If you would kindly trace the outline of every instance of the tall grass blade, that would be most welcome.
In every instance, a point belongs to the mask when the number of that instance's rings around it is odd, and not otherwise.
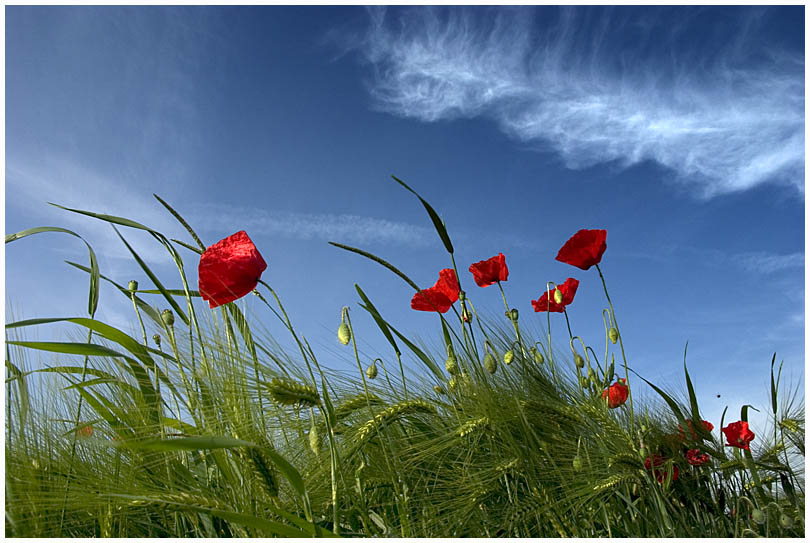
[[[347,251],[356,253],[380,264],[387,268],[401,278],[417,291],[421,290],[412,280],[394,266],[381,258],[374,255],[363,250],[335,242],[329,242],[329,244]]]
[[[423,199],[420,195],[404,182],[393,175],[391,177],[420,200],[429,215],[431,220],[447,251],[451,254],[453,254],[454,250],[445,226],[443,222],[436,212],[428,202]]]

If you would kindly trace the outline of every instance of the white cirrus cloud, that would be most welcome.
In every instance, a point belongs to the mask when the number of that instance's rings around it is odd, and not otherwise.
[[[577,169],[608,162],[626,166],[654,160],[674,173],[673,178],[693,188],[698,198],[739,191],[772,181],[791,185],[804,197],[804,57],[768,46],[756,33],[760,11],[735,11],[737,26],[725,27],[732,39],[696,32],[702,10],[666,12],[684,17],[673,21],[652,10],[635,17],[623,10],[596,13],[582,8],[564,9],[557,14],[519,9],[434,9],[421,7],[391,14],[382,9],[370,10],[370,31],[356,46],[374,69],[369,88],[377,109],[427,122],[459,118],[483,117],[494,120],[503,132],[522,142],[558,153],[567,167]]]

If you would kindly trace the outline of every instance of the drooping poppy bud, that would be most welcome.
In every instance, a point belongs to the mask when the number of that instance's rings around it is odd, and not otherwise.
[[[313,423],[309,433],[309,444],[310,448],[315,455],[320,455],[320,437],[316,425]]]
[[[154,334],[152,338],[155,343],[159,348],[161,344],[161,338],[159,334]]]
[[[172,327],[175,321],[175,318],[172,311],[169,309],[164,309],[161,314],[161,318],[165,325],[169,327]]]
[[[766,520],[766,516],[764,512],[757,508],[752,511],[752,519],[756,524],[761,525],[765,524]]]
[[[786,530],[792,528],[793,524],[793,518],[788,515],[784,513],[783,512],[780,516],[779,522],[781,527]]]
[[[519,312],[517,308],[512,308],[509,313],[509,317],[513,322],[517,322],[519,318]]]
[[[445,363],[445,367],[447,372],[452,375],[457,375],[459,372],[457,360],[454,354],[451,352],[448,356]]]
[[[585,361],[583,357],[577,353],[574,357],[575,366],[580,369],[584,368],[585,364]]]
[[[533,357],[535,361],[539,364],[543,364],[544,362],[544,357],[542,353],[538,350],[536,348]]]
[[[548,311],[561,313],[564,312],[565,307],[573,302],[580,281],[573,278],[568,278],[563,284],[556,287],[550,298],[548,290],[544,291],[538,300],[530,300],[535,312],[544,312]],[[563,297],[558,304],[555,300],[558,291]]]
[[[484,358],[483,364],[485,368],[490,374],[494,374],[497,370],[497,361],[491,353],[487,353]]]
[[[618,331],[615,327],[611,327],[608,332],[609,338],[612,344],[616,345],[619,336]]]
[[[572,465],[575,471],[580,472],[583,466],[583,462],[580,456],[578,455],[576,456],[575,456],[573,460]]]
[[[563,295],[560,289],[559,288],[555,288],[553,296],[554,298],[554,302],[558,304],[562,304],[563,300]]]
[[[133,293],[138,290],[138,282],[135,280],[130,280],[128,284],[127,290],[131,293]]]
[[[509,366],[512,362],[514,358],[514,353],[512,350],[508,350],[504,355],[504,364]]]
[[[344,322],[339,326],[337,334],[339,341],[344,345],[348,345],[351,339],[351,332],[349,326]]]
[[[367,368],[366,373],[369,379],[374,379],[378,376],[378,371],[376,365],[376,361],[373,363]]]

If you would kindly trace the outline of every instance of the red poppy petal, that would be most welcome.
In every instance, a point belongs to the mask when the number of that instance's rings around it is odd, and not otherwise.
[[[508,269],[505,262],[504,254],[500,253],[498,255],[486,260],[480,261],[471,265],[469,269],[473,275],[476,284],[481,287],[487,287],[499,281],[505,281],[508,277]]]
[[[268,266],[244,230],[226,238],[207,248],[201,256],[198,269],[199,281],[199,288],[202,298],[208,302],[211,308],[233,301],[251,292],[257,285],[262,273]]]
[[[433,288],[442,293],[448,298],[451,304],[458,300],[460,288],[459,283],[454,270],[449,268],[445,269],[442,269],[439,274],[440,276]]]
[[[424,311],[437,311],[441,313],[447,312],[454,303],[450,301],[445,294],[432,288],[422,290],[414,295],[411,301],[411,308],[415,310]]]
[[[583,229],[574,234],[563,246],[559,251],[556,257],[556,260],[578,267],[585,270],[600,262],[602,256],[606,249],[606,230],[587,230]]]

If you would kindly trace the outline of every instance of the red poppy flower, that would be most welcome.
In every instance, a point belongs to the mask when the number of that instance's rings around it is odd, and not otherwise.
[[[687,420],[687,424],[693,441],[697,441],[698,437],[691,420]],[[711,432],[714,428],[713,424],[708,421],[702,420],[702,425],[707,432]],[[678,428],[680,433],[680,437],[682,441],[686,439],[685,433],[681,425],[679,423]]]
[[[739,448],[749,450],[749,443],[755,438],[755,434],[749,429],[748,422],[742,421],[737,421],[722,429],[722,431],[725,435],[728,442],[726,446],[734,446]]]
[[[454,302],[458,300],[460,288],[457,278],[453,269],[448,268],[440,271],[440,276],[436,283],[433,287],[421,290],[412,297],[411,304],[412,309],[422,311],[438,311],[443,314],[448,311]]]
[[[659,483],[663,483],[664,480],[668,473],[668,469],[654,469],[664,464],[668,460],[660,455],[653,455],[652,458],[648,457],[645,462],[645,467],[648,471],[652,471],[656,479]],[[678,476],[678,467],[674,464],[672,467],[672,481],[676,480]]]
[[[603,254],[606,249],[606,230],[588,230],[582,229],[572,236],[559,251],[556,257],[556,260],[575,266],[581,269],[586,270],[592,266],[599,263]]]
[[[487,260],[480,261],[471,265],[468,270],[473,274],[476,284],[480,287],[486,287],[498,282],[507,280],[508,276],[508,270],[503,253],[498,253],[500,254]]]
[[[543,312],[547,311],[554,312],[563,312],[566,306],[572,303],[580,281],[573,278],[568,278],[563,284],[544,292],[538,300],[532,300],[531,302],[535,312]],[[557,288],[561,291],[563,298],[561,304],[557,304],[553,299],[554,293]],[[548,299],[549,291],[552,297],[550,301]]]
[[[626,384],[626,379],[620,377],[616,382],[607,389],[603,391],[602,396],[603,399],[607,399],[608,407],[612,409],[623,405],[628,399],[629,390]]]
[[[240,231],[226,238],[207,248],[201,256],[198,269],[199,281],[199,288],[202,298],[208,301],[211,308],[231,302],[244,296],[252,291],[257,285],[262,273],[268,266],[245,231]]]
[[[697,466],[701,466],[709,461],[709,455],[705,453],[701,454],[699,449],[689,449],[685,454],[687,462],[692,465]]]

